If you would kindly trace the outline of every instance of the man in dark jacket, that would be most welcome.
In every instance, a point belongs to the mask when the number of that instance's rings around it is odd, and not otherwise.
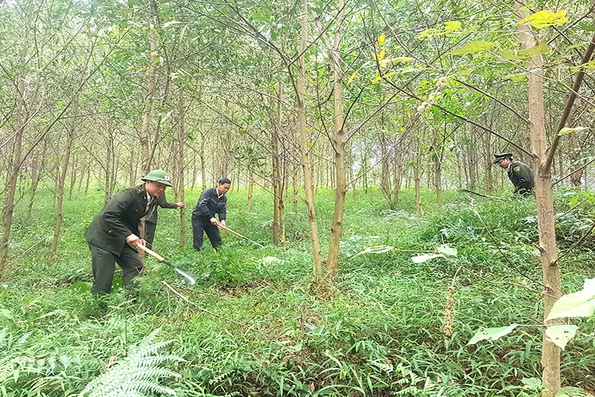
[[[217,187],[204,190],[201,195],[192,213],[193,241],[193,246],[195,250],[200,250],[202,246],[204,233],[206,233],[214,249],[218,249],[221,245],[221,238],[216,217],[217,214],[222,226],[226,227],[226,207],[227,199],[225,195],[229,190],[232,182],[227,178],[221,178],[218,182]]]
[[[165,208],[173,209],[182,208],[186,205],[184,202],[169,203],[167,201],[165,193],[163,193],[156,198],[156,205],[152,207],[150,211],[144,218],[145,222],[145,227],[144,238],[147,247],[152,249],[154,240],[158,217],[158,207]]]
[[[151,211],[153,207],[157,205],[156,198],[162,194],[168,186],[172,186],[169,175],[165,171],[159,170],[154,170],[142,178],[143,184],[125,189],[113,196],[91,223],[84,236],[88,243],[92,257],[92,267],[94,282],[91,293],[95,295],[107,294],[111,291],[116,262],[123,270],[123,285],[131,290],[135,285],[133,279],[141,273],[143,265],[135,248],[139,245],[145,245],[145,240],[140,238],[138,228],[140,219]]]
[[[502,168],[507,170],[508,177],[515,187],[514,193],[524,196],[529,195],[533,190],[535,186],[534,175],[531,169],[525,164],[519,161],[513,161],[511,153],[503,153],[501,154],[495,154],[494,164],[498,164]]]

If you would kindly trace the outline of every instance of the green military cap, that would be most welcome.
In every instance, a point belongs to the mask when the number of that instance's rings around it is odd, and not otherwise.
[[[151,170],[145,177],[141,178],[144,181],[151,181],[155,182],[160,183],[167,186],[172,187],[171,180],[170,176],[164,171],[162,170]]]
[[[511,153],[503,153],[499,154],[494,154],[495,159],[493,162],[494,164],[498,163],[502,160],[508,158],[512,159],[512,157],[513,157]]]

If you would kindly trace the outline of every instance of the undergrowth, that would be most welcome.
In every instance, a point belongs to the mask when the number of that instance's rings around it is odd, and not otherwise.
[[[348,194],[338,277],[328,284],[314,284],[308,221],[301,203],[297,212],[287,210],[287,244],[278,247],[271,244],[271,196],[262,192],[255,194],[250,209],[243,190],[229,192],[228,226],[262,245],[262,249],[223,231],[223,250],[194,252],[191,247],[190,211],[200,192],[187,192],[185,245],[181,248],[178,211],[161,209],[154,249],[173,264],[193,275],[198,282],[193,287],[170,268],[148,257],[137,297],[126,296],[117,280],[113,294],[98,300],[90,296],[90,256],[82,235],[103,201],[101,190],[65,202],[65,223],[56,260],[48,260],[53,230],[52,199],[40,197],[34,205],[35,219],[28,219],[17,210],[18,223],[13,234],[12,261],[0,289],[0,396],[75,396],[106,378],[105,371],[115,371],[147,336],[168,351],[161,354],[183,360],[159,360],[161,377],[154,377],[150,387],[136,389],[137,395],[154,396],[172,391],[181,396],[538,396],[542,332],[541,272],[537,247],[535,200],[489,201],[449,192],[441,209],[435,206],[431,192],[423,192],[424,213],[414,208],[413,192],[403,190],[400,207],[390,210],[378,190]],[[589,234],[581,240],[580,235],[589,231],[595,208],[588,195],[559,190],[555,204],[559,219],[557,233],[561,249],[571,249],[561,262],[565,292],[579,290],[584,278],[595,277]],[[568,344],[562,355],[563,385],[595,390],[595,320],[590,318],[580,321],[581,335]],[[496,341],[467,345],[477,328],[503,326],[513,323],[523,324],[518,331]],[[329,220],[332,213],[332,192],[320,190],[317,195],[320,237],[323,247],[327,244]],[[456,249],[458,255],[440,257],[414,264],[412,256],[436,253],[440,245]],[[137,362],[150,363],[149,355]]]

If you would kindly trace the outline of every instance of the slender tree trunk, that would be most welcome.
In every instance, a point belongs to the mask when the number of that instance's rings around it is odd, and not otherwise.
[[[64,154],[62,165],[57,175],[57,183],[55,195],[57,200],[56,211],[56,223],[54,228],[53,239],[50,256],[54,259],[57,254],[57,250],[63,218],[63,213],[64,191],[68,169],[70,162],[71,150],[72,150],[75,134],[75,129],[78,121],[77,117],[73,117],[69,126],[68,129],[66,142],[63,148]],[[78,94],[73,101],[73,116],[77,116],[78,102]]]
[[[29,194],[29,203],[27,212],[27,216],[31,218],[34,202],[35,196],[40,180],[41,172],[39,171],[43,168],[45,157],[45,153],[47,146],[47,140],[44,139],[44,142],[42,151],[36,155],[33,156],[31,163],[31,186]]]
[[[332,44],[325,41],[333,75],[333,90],[334,134],[330,145],[333,151],[334,162],[329,165],[329,180],[334,181],[334,209],[331,223],[330,238],[326,267],[327,275],[333,277],[337,274],[341,238],[347,188],[347,173],[345,163],[345,123],[343,111],[343,101],[342,88],[343,72],[340,58],[342,38],[342,27],[344,16],[344,0],[339,0],[337,4],[339,11],[335,18],[336,27]],[[324,30],[317,20],[318,30],[323,34]],[[330,177],[334,170],[334,178]]]
[[[278,91],[273,108],[278,109],[275,115],[271,117],[271,139],[272,171],[273,197],[273,221],[272,225],[273,239],[273,243],[277,245],[280,243],[280,229],[281,207],[283,192],[281,181],[281,173],[280,142],[280,130],[282,123],[282,104],[283,86],[282,82],[278,82]]]
[[[182,88],[179,88],[178,109],[178,119],[179,117],[177,128],[178,132],[176,149],[176,153],[174,157],[174,187],[174,198],[175,202],[185,202],[185,179],[184,177],[185,173],[184,164],[186,140],[185,117],[184,92]],[[180,224],[180,233],[179,246],[182,247],[185,245],[186,228],[185,215],[185,208],[180,208],[179,216]]]
[[[420,150],[421,152],[420,141],[417,137],[417,149],[415,154],[414,171],[414,186],[416,201],[416,207],[419,212],[423,215],[423,210],[421,198],[421,179],[422,175],[421,164],[422,163],[421,156]]]
[[[537,170],[535,177],[535,184],[539,238],[539,246],[544,286],[544,318],[547,317],[553,305],[561,295],[561,283],[557,252],[551,176],[551,169],[545,165],[548,154],[545,126],[545,118],[543,88],[544,76],[543,61],[540,55],[530,55],[527,66],[529,82],[529,111],[531,143],[531,150],[533,154],[533,169]],[[560,373],[560,348],[548,339],[544,333],[542,345],[542,381],[545,389],[541,395],[545,397],[553,397],[559,392],[561,384]],[[524,49],[534,48],[538,44],[528,24],[519,24],[520,41]],[[525,0],[515,0],[515,7],[521,18],[528,17]]]
[[[311,239],[313,251],[313,274],[315,281],[320,281],[322,274],[322,259],[314,203],[314,191],[313,180],[311,170],[311,150],[307,133],[305,100],[306,90],[305,59],[305,54],[308,43],[308,4],[307,0],[301,0],[302,10],[300,48],[300,54],[297,61],[298,77],[297,76],[298,83],[297,92],[299,131],[299,142],[304,182],[305,203],[307,208],[308,217],[311,231]]]
[[[141,166],[143,174],[150,172],[151,168],[150,127],[155,94],[155,80],[157,65],[159,61],[159,57],[157,53],[157,39],[155,30],[156,24],[157,5],[155,0],[150,0],[149,5],[148,17],[149,33],[150,63],[147,74],[147,87],[142,118],[142,123],[140,135],[140,141],[142,157],[142,162]]]
[[[10,153],[9,167],[7,171],[7,179],[5,185],[5,191],[4,202],[2,210],[3,231],[0,249],[0,277],[2,277],[8,258],[10,236],[14,212],[15,198],[19,172],[21,167],[22,145],[25,123],[28,117],[25,101],[25,84],[23,79],[19,79],[16,92],[17,102],[15,128],[14,136],[12,139],[12,149]]]

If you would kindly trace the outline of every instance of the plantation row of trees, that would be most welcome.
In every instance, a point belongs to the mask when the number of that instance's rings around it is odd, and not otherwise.
[[[0,109],[0,141],[3,187],[3,226],[0,250],[0,276],[9,257],[10,235],[17,202],[29,200],[27,215],[33,215],[35,192],[42,183],[55,191],[56,217],[52,253],[56,254],[63,217],[62,204],[67,195],[97,185],[104,189],[106,199],[123,186],[134,184],[152,168],[165,168],[174,175],[174,200],[184,200],[184,187],[207,186],[222,175],[251,190],[255,183],[273,193],[273,239],[276,244],[285,241],[283,216],[288,193],[302,191],[312,234],[315,279],[337,272],[345,195],[349,189],[380,185],[391,208],[398,204],[399,191],[405,183],[416,187],[418,209],[424,208],[419,191],[422,186],[433,188],[439,205],[443,188],[492,189],[505,178],[491,167],[492,153],[509,151],[532,166],[536,172],[542,266],[546,283],[546,314],[560,294],[551,192],[552,182],[580,185],[589,181],[587,170],[593,156],[592,115],[592,4],[584,0],[556,4],[555,10],[548,3],[415,1],[393,4],[387,1],[287,2],[130,0],[125,2],[60,0],[0,1]],[[313,196],[315,186],[331,186],[335,191],[335,204],[324,270]],[[544,359],[544,385],[555,392],[557,382],[547,362],[559,367],[559,358]],[[544,342],[544,350],[555,357],[557,348]]]

